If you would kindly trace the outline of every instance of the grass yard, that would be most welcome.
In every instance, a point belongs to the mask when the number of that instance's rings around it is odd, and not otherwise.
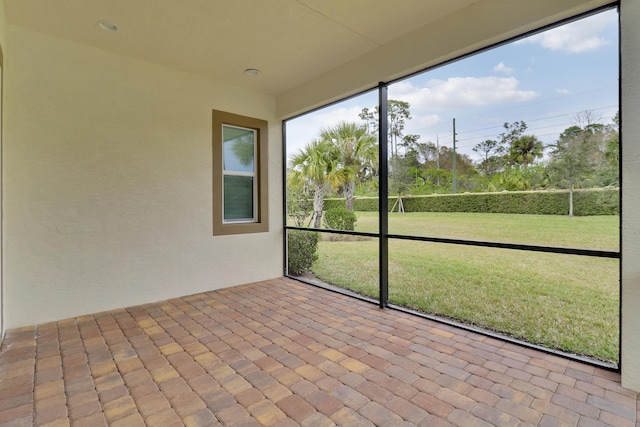
[[[422,242],[391,240],[389,248],[389,293],[391,303],[447,317],[551,348],[618,363],[619,260]],[[390,232],[398,234],[414,234],[477,240],[503,241],[543,245],[618,250],[618,217],[568,217],[496,214],[432,213],[393,214],[390,220]],[[313,266],[314,275],[325,281],[377,299],[378,293],[378,240],[332,241],[325,239],[320,244],[318,261]],[[377,228],[377,214],[359,213],[357,230],[372,231]]]
[[[475,240],[480,240],[513,243],[608,250],[619,250],[619,216],[572,217],[555,215],[526,215],[504,214],[462,213],[412,213],[393,213],[389,214],[389,233],[397,234]],[[378,232],[378,214],[369,212],[357,212],[358,221],[356,225],[357,231]]]

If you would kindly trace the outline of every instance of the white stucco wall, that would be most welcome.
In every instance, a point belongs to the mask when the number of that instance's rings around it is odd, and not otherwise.
[[[198,77],[13,26],[9,26],[5,63],[5,139],[4,143],[5,251],[5,319],[7,328],[43,322],[282,276],[281,127],[275,119],[275,97],[247,92]],[[211,113],[212,108],[270,120],[269,146],[270,233],[220,237],[212,237],[212,146]]]
[[[622,89],[621,93],[622,149],[622,275],[622,334],[621,365],[623,386],[640,392],[640,120],[640,47],[640,2],[636,0],[623,0],[621,4],[621,77]]]
[[[2,221],[3,201],[2,188],[2,178],[3,174],[2,169],[2,129],[0,125],[0,341],[4,335],[5,329],[3,305],[3,252],[2,247],[4,243]],[[0,51],[4,49],[6,34],[6,21],[4,9],[4,1],[0,0]],[[2,93],[2,70],[0,70],[0,98]],[[0,100],[0,123],[2,123],[2,98]]]

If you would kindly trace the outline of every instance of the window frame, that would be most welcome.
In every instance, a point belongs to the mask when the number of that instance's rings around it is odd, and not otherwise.
[[[212,114],[213,194],[213,236],[264,232],[268,232],[268,155],[268,121],[226,112],[213,109]],[[225,125],[254,131],[255,136],[254,181],[254,219],[250,221],[224,221],[224,146],[223,129]]]

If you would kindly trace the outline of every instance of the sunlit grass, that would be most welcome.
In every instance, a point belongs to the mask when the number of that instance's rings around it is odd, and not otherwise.
[[[608,250],[619,250],[619,216],[611,216],[570,217],[557,215],[532,215],[469,213],[438,213],[422,212],[400,214],[396,212],[389,214],[389,233],[396,234],[474,240],[480,240],[513,243]],[[369,212],[357,212],[358,220],[356,224],[358,231],[378,232],[378,214]]]
[[[319,259],[313,265],[313,273],[325,282],[342,287],[363,295],[377,299],[379,294],[379,276],[378,239],[350,241],[328,241],[324,240],[320,242],[318,251]]]
[[[417,310],[447,317],[541,345],[594,358],[617,362],[618,356],[619,260],[611,259],[408,241],[391,240],[389,248],[389,286],[390,302]],[[543,245],[618,250],[618,217],[586,217],[578,218],[520,215],[482,214],[393,214],[399,217],[389,219],[395,228],[391,233],[433,235],[463,239],[505,241]],[[319,251],[319,258],[313,267],[314,275],[325,281],[376,298],[378,294],[378,239],[361,241],[321,241]],[[377,215],[359,213],[358,230],[377,225]]]

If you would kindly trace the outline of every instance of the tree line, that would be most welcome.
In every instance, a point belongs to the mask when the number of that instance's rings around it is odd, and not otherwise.
[[[608,123],[601,123],[602,119],[591,111],[583,111],[573,119],[574,124],[564,130],[555,142],[546,146],[535,134],[529,132],[525,121],[504,123],[502,132],[492,139],[483,140],[472,148],[478,159],[474,160],[468,155],[433,141],[422,141],[420,135],[404,134],[406,121],[411,120],[410,105],[405,101],[388,100],[389,190],[391,195],[450,194],[454,188],[464,192],[545,189],[570,189],[570,215],[572,215],[573,188],[619,186],[619,113]],[[378,196],[378,106],[372,109],[364,108],[359,115],[361,122],[344,122],[321,130],[316,138],[290,157],[288,168],[289,203],[295,205],[303,200],[313,200],[313,225],[318,229],[322,222],[323,201],[325,197],[345,197],[345,208],[352,211],[354,196]]]

